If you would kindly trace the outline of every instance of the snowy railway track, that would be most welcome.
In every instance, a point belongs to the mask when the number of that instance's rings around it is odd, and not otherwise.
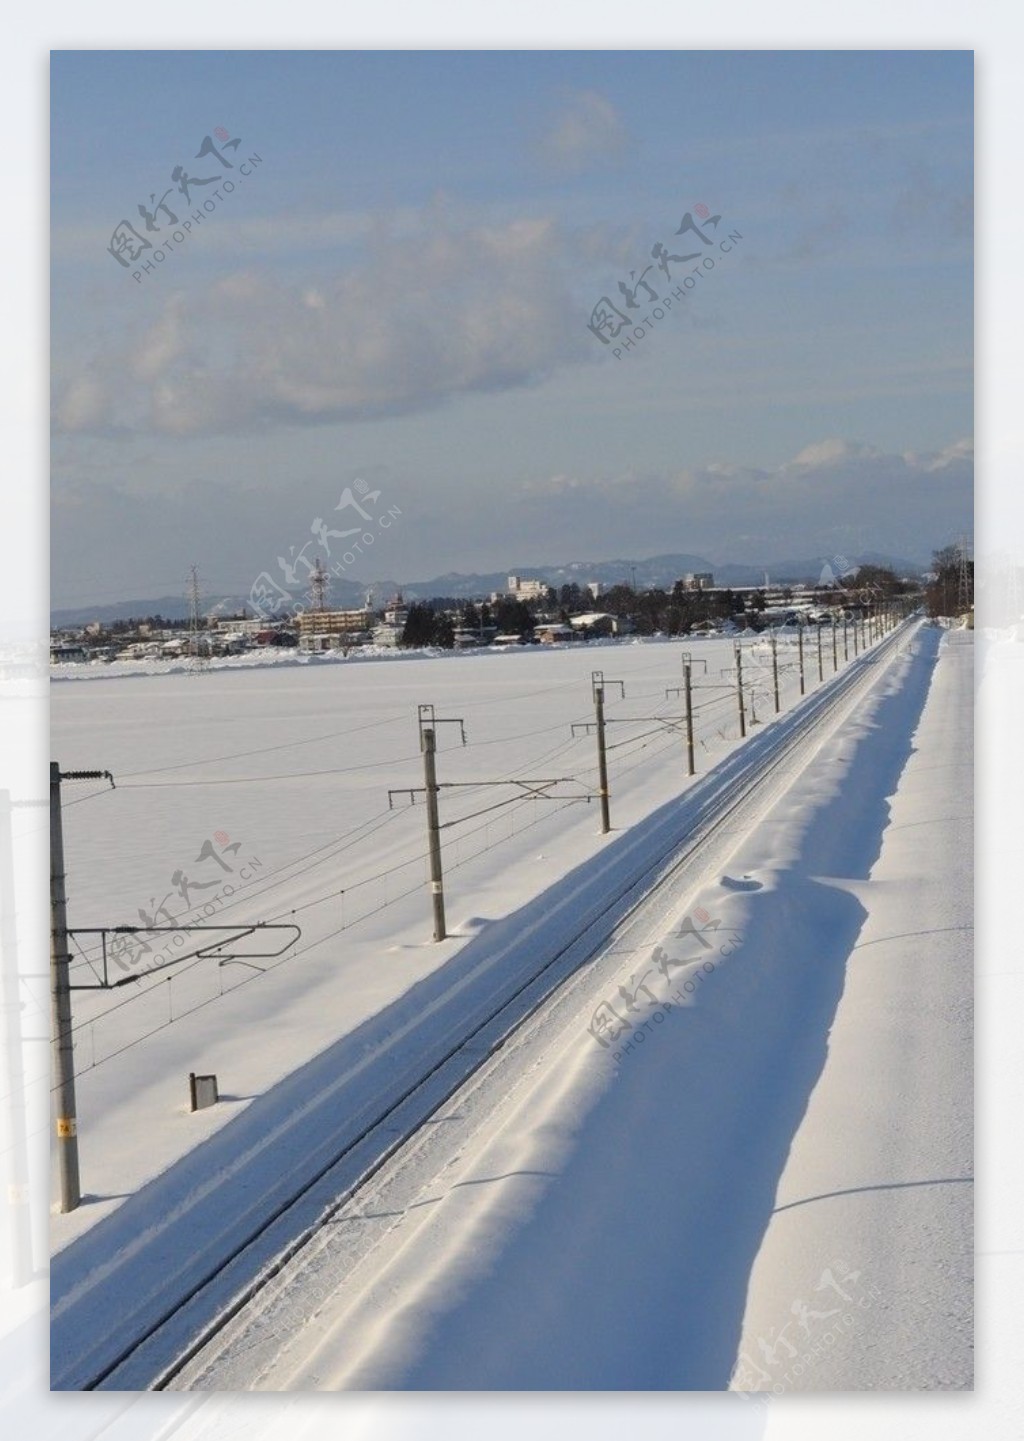
[[[542,965],[522,977],[457,1039],[421,1069],[415,1080],[381,1103],[373,1118],[345,1141],[332,1156],[172,1302],[84,1378],[79,1378],[69,1390],[166,1390],[302,1250],[357,1195],[492,1058],[557,996],[561,988],[604,949],[662,886],[694,866],[712,838],[752,820],[748,813],[765,808],[787,783],[788,768],[813,754],[814,746],[863,699],[879,678],[879,664],[892,656],[917,623],[912,618],[787,714],[766,727],[682,797],[700,800],[684,836],[675,832],[638,874],[635,870],[614,883],[570,938],[545,956]]]

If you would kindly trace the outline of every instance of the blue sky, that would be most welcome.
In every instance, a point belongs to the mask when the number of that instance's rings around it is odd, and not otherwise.
[[[244,593],[256,575],[311,539],[311,521],[333,513],[343,487],[363,479],[403,516],[353,577],[368,581],[687,550],[722,564],[876,550],[922,558],[972,524],[972,56],[967,52],[249,52],[59,52],[52,57],[53,604],[74,605],[178,592],[194,560],[211,592]],[[228,173],[196,151],[221,126],[261,163],[140,283],[106,252],[114,226],[170,187],[175,164],[198,176]],[[737,241],[673,308],[618,358],[586,329],[593,305],[636,271],[666,292],[650,250],[703,251],[704,242],[676,236],[683,214],[705,207]]]

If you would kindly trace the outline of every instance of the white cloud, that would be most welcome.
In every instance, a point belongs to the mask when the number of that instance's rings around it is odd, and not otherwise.
[[[569,173],[579,173],[595,165],[612,163],[620,159],[628,148],[628,135],[619,113],[605,96],[594,90],[581,90],[568,94],[560,111],[552,120],[539,141],[538,150],[543,160],[557,170]]]
[[[336,455],[317,463],[304,436],[300,445],[282,441],[281,453],[294,459],[257,480],[246,468],[197,474],[150,467],[140,450],[121,482],[108,477],[104,446],[87,478],[70,480],[55,475],[53,500],[54,574],[62,604],[92,598],[172,593],[196,560],[211,583],[241,595],[259,572],[309,539],[312,522],[356,474],[383,488],[404,519],[359,573],[362,580],[419,581],[451,571],[494,571],[538,564],[684,553],[704,556],[714,567],[728,562],[771,567],[778,562],[861,556],[871,552],[921,561],[971,527],[973,467],[969,440],[929,453],[888,453],[862,444],[833,440],[802,448],[803,461],[748,467],[721,461],[668,473],[632,469],[604,476],[580,468],[512,482],[469,473],[456,462],[450,475],[424,477],[416,466],[339,468]]]
[[[588,477],[554,476],[523,489],[515,525],[547,554],[547,535],[572,536],[579,549],[595,556],[688,552],[704,554],[712,561],[756,564],[875,551],[909,559],[927,559],[931,551],[972,526],[973,446],[963,439],[935,453],[889,453],[859,442],[832,438],[803,447],[795,458],[770,467],[739,466],[719,461],[675,472]]]
[[[826,466],[879,454],[866,446],[855,444],[840,438],[829,438],[803,448],[791,462],[793,466]]]
[[[907,452],[904,457],[909,465],[919,465],[924,469],[930,471],[940,471],[950,467],[955,467],[965,462],[973,466],[974,454],[974,443],[972,439],[962,439],[945,447],[938,453],[921,456],[914,452]]]
[[[109,389],[96,375],[83,374],[74,378],[64,390],[55,407],[55,417],[58,428],[71,431],[86,431],[104,429],[111,405],[111,395]]]
[[[516,219],[500,225],[455,224],[436,205],[422,216],[418,231],[381,234],[367,258],[310,284],[291,285],[254,271],[236,273],[202,292],[169,297],[156,321],[133,349],[126,366],[121,355],[98,356],[70,380],[56,415],[62,429],[87,430],[114,427],[179,435],[209,434],[280,422],[312,424],[404,414],[434,406],[456,395],[535,384],[561,364],[590,358],[578,305],[570,297],[571,256],[562,235],[549,219]],[[103,388],[102,375],[118,376],[120,385]]]

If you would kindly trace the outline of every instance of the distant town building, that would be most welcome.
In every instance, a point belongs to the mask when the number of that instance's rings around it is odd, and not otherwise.
[[[693,572],[683,575],[681,583],[684,590],[704,590],[714,588],[714,578],[712,572]]]
[[[233,636],[242,636],[255,637],[271,628],[270,624],[266,618],[262,617],[240,619],[218,618],[216,622],[216,631],[221,632],[226,632]]]
[[[66,643],[62,644],[50,642],[50,663],[83,662],[87,660],[87,651],[82,644]]]
[[[534,634],[536,639],[543,644],[550,644],[573,641],[579,639],[579,632],[573,629],[572,625],[559,622],[546,622],[536,626]]]
[[[402,594],[400,592],[388,602],[384,610],[382,622],[373,629],[373,643],[384,647],[395,648],[400,644],[408,617],[408,607],[404,602]]]
[[[508,577],[508,596],[523,601],[546,598],[549,587],[545,581],[533,579],[524,579],[511,573]]]
[[[601,612],[570,616],[570,625],[577,630],[589,636],[607,636],[632,634],[635,628],[633,622],[627,617]]]
[[[369,610],[363,608],[355,610],[340,610],[303,612],[297,617],[300,649],[316,651],[358,644],[369,639],[369,633],[374,622],[374,614]]]

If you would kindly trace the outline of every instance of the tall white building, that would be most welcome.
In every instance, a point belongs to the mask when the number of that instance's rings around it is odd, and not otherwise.
[[[508,594],[512,597],[519,600],[541,599],[545,598],[549,587],[544,580],[524,579],[511,573],[508,577]]]

